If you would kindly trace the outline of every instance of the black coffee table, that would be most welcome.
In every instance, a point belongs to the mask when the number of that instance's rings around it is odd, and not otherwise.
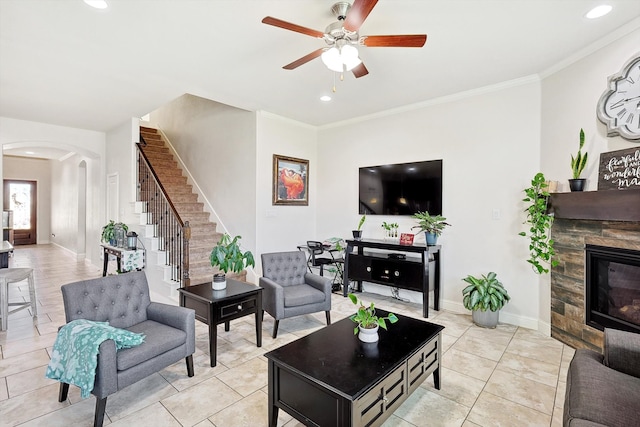
[[[429,375],[433,372],[435,389],[440,389],[441,334],[443,326],[404,316],[398,314],[399,322],[389,326],[389,331],[380,329],[380,341],[376,344],[363,344],[353,333],[355,324],[347,318],[265,354],[269,362],[269,427],[276,427],[279,408],[282,409],[306,425],[327,427],[336,426],[377,426],[383,423]],[[386,316],[387,312],[377,309],[379,315]]]
[[[195,317],[209,326],[210,367],[215,367],[217,363],[217,325],[225,322],[225,332],[230,330],[230,321],[250,314],[255,314],[256,335],[257,347],[261,347],[262,341],[262,288],[251,284],[227,278],[227,284],[226,289],[219,291],[213,291],[211,282],[178,289],[180,293],[180,306],[195,309]]]

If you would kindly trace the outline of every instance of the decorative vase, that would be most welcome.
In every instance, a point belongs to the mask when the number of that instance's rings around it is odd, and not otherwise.
[[[215,274],[214,274],[213,278],[212,287],[213,290],[222,290],[226,289],[226,278],[225,274],[219,273]]]
[[[438,237],[438,235],[434,233],[426,232],[425,231],[426,241],[427,245],[432,246],[436,245]]]
[[[582,178],[578,178],[580,179],[571,179],[567,180],[569,181],[570,190],[573,192],[583,191],[586,183],[586,179]]]
[[[362,342],[367,343],[373,343],[378,341],[379,337],[378,332],[379,326],[377,325],[373,328],[365,328],[359,325],[359,330],[358,337]]]
[[[499,311],[491,311],[489,310],[485,311],[477,310],[473,310],[472,313],[472,319],[474,323],[478,326],[485,328],[496,328],[499,318]]]
[[[361,240],[362,236],[362,230],[352,230],[353,238],[356,240]]]

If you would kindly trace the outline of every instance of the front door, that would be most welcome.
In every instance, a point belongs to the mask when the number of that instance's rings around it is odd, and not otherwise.
[[[13,211],[14,245],[19,245],[36,244],[37,204],[36,206],[37,194],[37,183],[34,181],[12,180],[4,180],[4,209],[8,209]]]

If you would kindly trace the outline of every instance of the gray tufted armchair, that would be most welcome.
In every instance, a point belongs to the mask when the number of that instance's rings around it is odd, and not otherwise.
[[[110,276],[67,284],[61,287],[67,323],[79,319],[84,319],[103,322],[108,321],[111,326],[145,334],[145,342],[139,346],[116,351],[114,340],[107,340],[100,345],[93,393],[96,397],[96,407],[94,421],[94,427],[102,426],[108,396],[128,386],[185,358],[189,378],[194,375],[192,355],[195,351],[195,314],[192,309],[164,304],[151,302],[145,272],[131,272],[125,274]],[[66,401],[69,385],[61,382],[59,397],[60,402]]]
[[[259,277],[259,286],[263,288],[263,310],[269,313],[275,320],[272,338],[276,338],[280,319],[306,314],[325,311],[327,324],[331,324],[330,316],[331,304],[331,279],[308,272],[305,253],[300,251],[293,251],[289,252],[269,253],[261,254],[263,277]]]

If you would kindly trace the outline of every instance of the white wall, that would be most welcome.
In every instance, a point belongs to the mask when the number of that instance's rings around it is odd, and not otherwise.
[[[256,244],[256,113],[239,109],[188,94],[182,96],[153,112],[149,116],[151,124],[155,125],[165,133],[205,196],[205,209],[215,209],[212,219],[219,218],[218,231],[242,236],[241,246],[255,254]]]
[[[37,147],[65,149],[77,153],[61,162],[56,160],[51,162],[51,232],[57,235],[50,241],[74,253],[78,253],[77,244],[78,222],[71,219],[77,218],[78,206],[62,205],[63,200],[69,203],[75,203],[79,189],[77,185],[79,164],[84,160],[87,165],[87,179],[86,190],[87,198],[86,215],[87,245],[86,258],[97,266],[101,264],[101,251],[99,245],[99,233],[104,221],[104,173],[105,133],[14,119],[0,116],[0,145],[4,148]],[[3,191],[0,187],[0,197]]]
[[[83,253],[96,266],[101,265],[101,258],[102,252],[99,245],[101,228],[104,224],[104,190],[102,168],[96,160],[77,154],[62,161],[52,161],[51,166],[52,173],[51,190],[51,232],[56,235],[50,241],[78,255]],[[86,213],[86,248],[78,247],[79,242],[78,235],[79,212]],[[84,188],[80,183],[80,176],[83,161],[86,162],[86,204],[84,209],[78,206],[79,192]]]
[[[105,183],[109,175],[117,174],[119,186],[118,191],[118,218],[105,218],[105,224],[112,219],[129,225],[138,224],[139,220],[135,212],[137,173],[136,169],[137,149],[134,143],[139,141],[139,136],[138,119],[134,118],[109,131],[106,135],[105,172]],[[106,204],[107,188],[105,185],[104,195]]]
[[[36,228],[37,244],[45,244],[50,242],[51,230],[51,161],[46,159],[38,159],[8,156],[4,156],[3,161],[3,179],[26,180],[37,182],[37,221]]]
[[[321,129],[318,139],[318,167],[317,228],[319,236],[349,236],[359,220],[358,207],[358,167],[363,166],[437,159],[443,159],[443,214],[452,225],[444,232],[439,241],[442,245],[442,295],[444,308],[464,312],[461,302],[462,278],[469,274],[477,275],[495,271],[510,293],[512,300],[500,313],[504,321],[536,328],[538,316],[537,277],[527,265],[527,241],[516,234],[523,230],[522,190],[540,169],[540,83],[534,78],[480,90],[419,108],[406,109],[401,112]],[[383,238],[382,222],[391,220],[400,224],[399,232],[408,232],[416,222],[409,217],[369,216],[364,226],[364,237]],[[496,208],[500,213],[501,219],[493,220],[491,216]],[[405,290],[400,295],[411,296]],[[390,288],[382,289],[390,295]]]
[[[257,194],[255,214],[256,218],[257,240],[256,250],[258,271],[261,271],[259,255],[270,252],[296,250],[296,246],[321,237],[316,232],[316,212],[319,204],[317,190],[321,186],[317,156],[317,131],[314,127],[260,111],[257,116],[257,147],[256,184]],[[308,206],[272,205],[273,173],[273,154],[309,160],[309,202]]]
[[[562,191],[569,191],[567,179],[572,178],[570,164],[571,156],[577,153],[579,146],[579,132],[582,127],[585,133],[585,145],[583,150],[589,153],[588,165],[582,175],[587,181],[587,191],[597,190],[599,157],[601,153],[639,146],[637,142],[632,142],[619,137],[607,137],[606,126],[597,119],[596,108],[599,99],[607,88],[607,78],[614,73],[618,73],[627,61],[640,53],[640,28],[626,36],[596,51],[592,54],[544,78],[542,84],[542,99],[541,154],[543,170],[549,179],[559,181]]]
[[[606,126],[597,119],[596,108],[599,99],[606,89],[608,76],[618,72],[629,59],[640,52],[640,30],[637,30],[611,43],[563,69],[557,70],[542,80],[541,160],[541,169],[549,180],[559,181],[559,191],[568,192],[568,179],[572,178],[570,165],[571,155],[575,155],[579,147],[579,130],[584,128],[585,136],[585,148],[589,155],[588,164],[582,176],[587,179],[587,191],[597,191],[599,157],[601,153],[623,149],[640,147],[638,143],[631,142],[619,137],[607,137]],[[540,320],[550,329],[550,280],[548,275],[541,277],[539,298],[540,304]]]

